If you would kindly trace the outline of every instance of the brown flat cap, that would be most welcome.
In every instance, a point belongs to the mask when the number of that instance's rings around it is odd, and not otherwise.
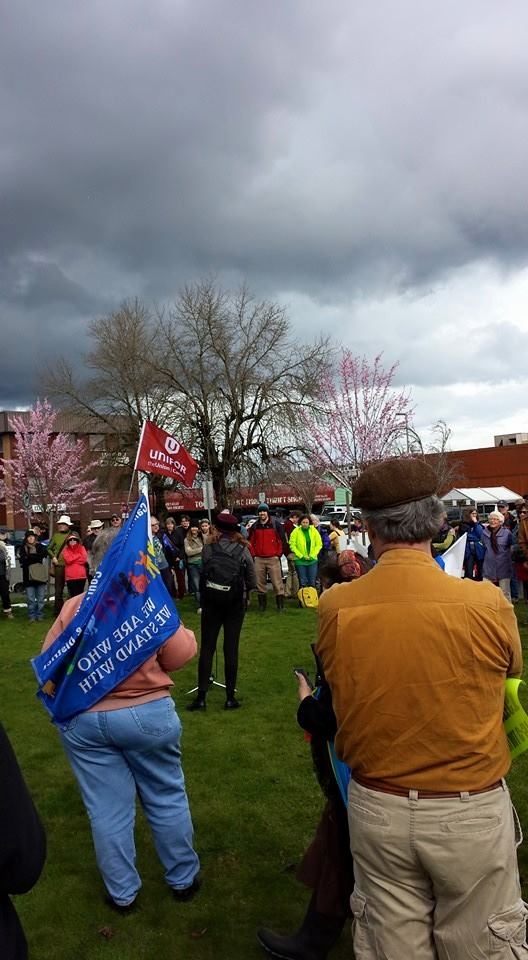
[[[436,492],[437,478],[431,466],[423,460],[405,457],[376,462],[365,469],[352,487],[352,500],[354,507],[365,509],[378,509],[408,503],[429,497]]]

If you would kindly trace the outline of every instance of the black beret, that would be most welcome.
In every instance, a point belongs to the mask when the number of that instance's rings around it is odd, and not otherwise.
[[[426,498],[436,493],[437,477],[431,466],[422,459],[403,457],[373,463],[364,470],[352,487],[352,500],[354,507],[373,510],[404,504]]]
[[[228,512],[224,512],[219,514],[214,522],[218,530],[225,532],[237,531],[239,528],[239,523],[238,518]]]

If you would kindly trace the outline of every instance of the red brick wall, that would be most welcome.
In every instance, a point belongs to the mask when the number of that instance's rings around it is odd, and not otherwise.
[[[457,467],[460,477],[452,486],[475,487],[504,486],[517,493],[522,494],[528,491],[528,444],[522,444],[503,447],[492,447],[458,451],[454,451],[448,455],[451,463]]]

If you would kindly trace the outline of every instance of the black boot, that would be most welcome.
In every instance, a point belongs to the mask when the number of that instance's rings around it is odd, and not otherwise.
[[[276,601],[277,611],[279,612],[283,612],[284,608],[284,595],[276,595]]]
[[[266,594],[262,593],[258,593],[258,602],[259,612],[263,612],[266,610],[266,606],[267,600]]]
[[[197,711],[205,711],[206,707],[206,693],[199,690],[195,699],[190,703],[186,707],[187,710],[192,712]]]
[[[262,928],[257,931],[257,940],[264,949],[273,956],[285,960],[325,960],[329,952],[339,938],[345,923],[345,917],[332,917],[315,911],[312,898],[304,919],[298,932],[290,936],[281,936],[268,929]]]

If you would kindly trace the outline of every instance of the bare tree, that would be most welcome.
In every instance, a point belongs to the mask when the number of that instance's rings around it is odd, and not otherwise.
[[[204,469],[211,475],[218,502],[227,502],[229,487],[236,483],[238,473],[248,476],[257,468],[267,468],[292,448],[292,434],[302,411],[321,396],[321,375],[326,372],[328,360],[328,342],[324,337],[307,345],[294,339],[285,310],[276,303],[255,300],[244,286],[235,295],[224,291],[210,279],[184,288],[177,302],[167,315],[159,318],[158,332],[163,362],[156,364],[156,374],[173,392],[185,414],[181,427]]]
[[[92,424],[100,422],[115,436],[116,453],[122,458],[126,452],[133,463],[142,423],[146,419],[154,421],[167,430],[174,424],[174,399],[152,376],[152,360],[156,361],[157,342],[155,337],[156,317],[138,300],[124,302],[116,312],[89,322],[89,332],[93,346],[83,359],[84,368],[90,373],[81,377],[67,361],[61,358],[45,373],[44,384],[50,396],[68,410]]]
[[[320,489],[324,479],[324,472],[318,465],[312,466],[304,454],[296,451],[282,458],[282,460],[272,467],[263,483],[280,484],[285,484],[295,493],[299,501],[303,503],[307,512],[311,514],[314,504],[320,495]]]
[[[254,300],[245,287],[233,294],[222,289],[209,279],[185,287],[173,307],[163,312],[151,312],[138,300],[123,304],[118,311],[89,324],[94,346],[84,361],[91,374],[79,380],[70,366],[61,360],[46,376],[46,388],[55,400],[88,417],[101,419],[115,432],[121,450],[135,451],[142,420],[149,419],[175,434],[191,450],[203,474],[211,476],[218,502],[227,503],[229,490],[241,476],[250,476],[296,447],[291,435],[303,409],[308,409],[320,395],[328,364],[328,341],[324,337],[311,344],[299,343],[293,336],[285,311],[277,303]]]
[[[463,464],[461,460],[457,460],[456,455],[449,450],[449,442],[452,431],[444,421],[440,419],[432,427],[434,439],[427,452],[426,458],[437,474],[437,489],[440,495],[444,494],[458,483],[463,482]]]

